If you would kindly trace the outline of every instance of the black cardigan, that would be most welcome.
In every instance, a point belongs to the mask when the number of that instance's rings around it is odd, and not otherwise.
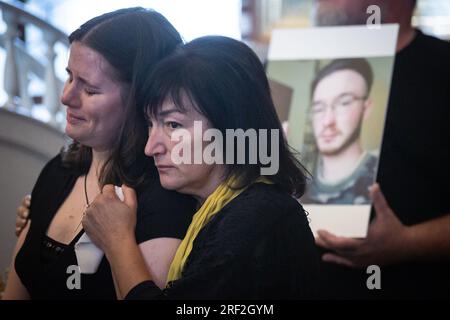
[[[200,232],[194,242],[192,251],[184,268],[181,279],[174,281],[163,292],[151,281],[140,283],[129,292],[126,299],[294,299],[311,298],[315,295],[318,273],[318,256],[315,248],[314,241],[305,212],[300,204],[286,193],[279,190],[273,185],[257,183],[250,187],[218,212]]]

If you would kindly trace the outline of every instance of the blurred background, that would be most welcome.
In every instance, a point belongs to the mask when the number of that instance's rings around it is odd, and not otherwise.
[[[141,6],[155,9],[167,17],[187,41],[197,37],[209,34],[218,34],[244,40],[256,51],[264,61],[270,39],[271,31],[275,28],[308,27],[312,25],[311,18],[314,0],[123,0],[104,0],[100,1],[80,0],[23,0],[21,1],[0,1],[0,8],[3,18],[0,23],[0,75],[5,73],[6,50],[5,45],[6,32],[9,24],[4,14],[8,12],[7,4],[17,7],[54,27],[67,35],[85,21],[97,15],[123,7]],[[450,40],[450,0],[419,0],[414,18],[413,23],[426,33]],[[16,26],[27,52],[38,60],[45,61],[48,54],[48,40],[44,39],[47,29],[28,20]],[[51,115],[47,107],[39,108],[45,95],[45,84],[39,76],[32,72],[28,75],[27,88],[34,107],[31,111],[33,116],[44,121],[50,121]],[[55,72],[58,80],[64,80],[67,57],[67,43],[58,40],[54,43],[55,63]],[[5,105],[8,99],[4,86],[4,77],[0,76],[0,107]],[[56,114],[58,121],[64,121],[64,114]]]
[[[278,28],[310,27],[315,0],[106,0],[97,1],[87,0],[32,0],[12,1],[0,1],[0,97],[0,284],[0,293],[5,271],[8,266],[15,241],[14,228],[15,210],[23,195],[31,192],[36,178],[44,164],[57,153],[66,140],[63,131],[65,124],[65,108],[60,104],[59,96],[66,77],[65,70],[68,54],[67,35],[87,20],[102,13],[125,7],[140,6],[157,10],[168,18],[187,41],[200,36],[211,34],[224,35],[243,40],[253,48],[264,63],[272,30]],[[424,32],[450,41],[450,0],[419,0],[412,23]]]

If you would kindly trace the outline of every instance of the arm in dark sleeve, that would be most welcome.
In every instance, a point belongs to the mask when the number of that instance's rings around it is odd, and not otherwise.
[[[126,295],[125,300],[154,300],[159,299],[164,297],[163,295],[163,291],[156,286],[153,281],[145,281],[141,283],[140,283],[130,290],[130,292]]]
[[[187,299],[225,299],[237,296],[242,289],[236,288],[241,282],[243,269],[249,269],[242,265],[239,269],[236,263],[230,261],[222,266],[203,265],[195,263],[196,267],[205,267],[197,272],[187,275],[182,278],[171,283],[166,289],[162,290],[157,287],[153,281],[145,281],[132,288],[125,298],[127,300],[152,300]]]
[[[195,200],[191,197],[163,189],[159,183],[154,181],[139,194],[136,233],[136,239],[138,243],[157,238],[165,237],[172,238],[183,239],[191,220],[195,210]]]

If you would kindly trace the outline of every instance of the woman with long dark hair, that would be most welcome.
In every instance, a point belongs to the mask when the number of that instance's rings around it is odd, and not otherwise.
[[[159,13],[141,8],[127,8],[108,13],[89,20],[70,35],[70,55],[67,68],[68,76],[61,99],[67,107],[67,123],[65,131],[74,142],[47,164],[41,173],[33,189],[30,211],[30,222],[18,240],[6,289],[3,299],[112,299],[121,294],[115,289],[108,261],[104,258],[88,274],[82,273],[79,283],[71,283],[70,277],[77,267],[86,264],[92,265],[93,255],[77,255],[77,241],[85,248],[86,241],[81,222],[84,213],[107,183],[118,185],[126,184],[136,189],[138,195],[137,204],[137,226],[134,232],[136,244],[144,257],[145,267],[159,286],[164,286],[171,261],[191,219],[195,204],[192,198],[161,188],[153,161],[145,156],[143,151],[147,135],[145,120],[141,109],[136,108],[136,102],[145,92],[144,81],[152,71],[156,63],[173,51],[183,40],[171,24]]]

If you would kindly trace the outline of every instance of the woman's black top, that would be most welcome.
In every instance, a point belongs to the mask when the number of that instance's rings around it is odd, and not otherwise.
[[[77,284],[75,267],[77,263],[74,246],[83,233],[81,230],[68,245],[57,242],[46,235],[49,226],[54,216],[73,188],[77,178],[83,174],[75,170],[66,168],[62,164],[61,157],[59,154],[47,164],[42,171],[33,189],[30,211],[31,225],[24,243],[17,255],[15,261],[15,270],[32,299],[112,299],[116,298],[110,267],[107,260],[104,256],[97,271],[93,274],[81,274],[79,286]],[[135,233],[137,242],[141,243],[154,238],[167,237],[182,239],[191,221],[195,208],[195,199],[162,188],[156,175],[145,187],[137,190],[138,201],[137,224]]]
[[[219,211],[199,233],[193,244],[193,248],[184,268],[180,279],[169,284],[168,288],[162,291],[151,281],[141,282],[129,292],[126,299],[302,299],[315,297],[318,278],[318,257],[314,243],[314,239],[305,212],[300,204],[286,193],[279,190],[273,185],[257,183],[251,186]]]

